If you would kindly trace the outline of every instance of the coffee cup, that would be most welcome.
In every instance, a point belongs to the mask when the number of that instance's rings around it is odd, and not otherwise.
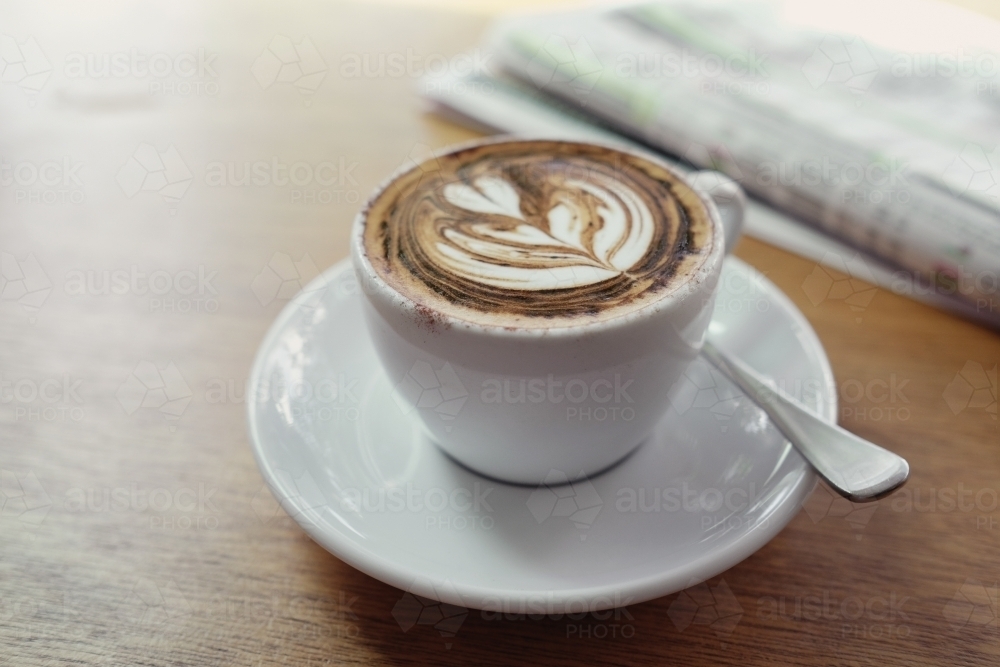
[[[745,201],[737,184],[713,171],[687,175],[652,155],[612,145],[543,139],[501,138],[462,144],[398,171],[377,189],[356,217],[351,238],[352,261],[362,290],[366,326],[401,407],[418,415],[432,440],[454,460],[485,476],[513,483],[539,484],[556,471],[569,480],[593,475],[619,462],[643,442],[666,411],[670,389],[699,352],[710,321],[726,246],[738,238]]]

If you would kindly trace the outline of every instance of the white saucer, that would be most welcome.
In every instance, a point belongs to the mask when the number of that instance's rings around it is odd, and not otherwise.
[[[815,485],[815,475],[757,407],[699,359],[679,385],[654,435],[629,458],[605,473],[572,485],[558,485],[559,471],[552,474],[553,485],[536,488],[509,485],[479,476],[451,460],[423,435],[417,415],[393,399],[393,383],[385,376],[367,337],[356,280],[348,263],[342,261],[316,280],[283,311],[260,348],[252,373],[248,417],[253,449],[262,474],[285,510],[323,547],[358,570],[414,594],[465,607],[517,613],[573,613],[633,604],[681,590],[730,568],[763,546],[791,520]],[[711,333],[714,340],[833,421],[837,412],[832,373],[820,342],[800,312],[774,285],[741,261],[728,258]],[[429,386],[426,404],[433,410],[434,390]]]

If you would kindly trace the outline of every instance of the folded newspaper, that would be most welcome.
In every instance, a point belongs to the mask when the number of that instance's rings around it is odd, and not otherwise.
[[[424,94],[444,109],[496,131],[628,142],[668,154],[684,164],[726,172],[762,203],[751,207],[747,232],[864,280],[1000,328],[1000,57],[990,46],[1000,44],[1000,25],[954,8],[914,0],[862,3],[844,2],[835,14],[819,15],[800,9],[817,5],[765,0],[751,2],[667,0],[507,18],[494,25],[475,61],[486,65],[469,71],[446,71],[424,80]],[[905,19],[880,32],[878,10],[895,5],[895,17],[920,16],[925,24],[952,26],[953,43],[927,43],[908,34]],[[840,297],[860,311],[874,295],[874,290],[848,290]],[[869,28],[864,35],[846,31],[859,26]]]

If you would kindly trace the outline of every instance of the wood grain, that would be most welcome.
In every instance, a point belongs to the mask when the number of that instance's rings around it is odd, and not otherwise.
[[[474,46],[486,19],[451,11],[340,3],[265,7],[181,2],[161,7],[63,4],[4,6],[3,33],[37,40],[53,69],[38,95],[10,82],[0,85],[0,158],[14,166],[68,161],[72,175],[52,187],[37,181],[0,186],[0,249],[25,267],[33,254],[52,288],[38,309],[27,308],[8,292],[0,302],[0,491],[0,666],[91,665],[588,664],[987,665],[1000,658],[997,587],[1000,571],[1000,454],[996,405],[997,334],[879,289],[862,310],[803,289],[816,264],[748,238],[736,253],[768,275],[803,310],[827,348],[841,393],[841,424],[908,457],[913,477],[903,492],[872,505],[854,508],[820,488],[790,526],[760,551],[702,587],[595,618],[495,618],[472,610],[452,638],[422,624],[404,632],[391,613],[403,593],[353,570],[320,548],[275,506],[257,470],[247,442],[243,386],[254,352],[288,296],[253,287],[277,252],[324,268],[345,256],[348,226],[361,198],[408,156],[474,135],[423,113],[415,76],[378,74],[378,57],[412,54],[420,64]],[[80,55],[127,53],[134,47],[142,54],[218,53],[207,71],[188,76],[70,77],[66,64]],[[328,68],[314,95],[254,75],[253,64],[275,36],[310,37]],[[130,192],[121,170],[145,141],[162,154],[173,143],[191,174],[191,185],[176,202],[154,191]],[[344,166],[332,185],[238,185],[245,162]],[[156,405],[137,408],[124,384],[148,365],[169,376],[172,363],[188,390],[170,388],[180,416],[171,420]],[[992,406],[944,399],[949,385],[992,370]],[[132,269],[172,285],[162,296],[137,286],[104,294],[103,274]],[[341,67],[355,57],[371,62],[369,74],[347,77]],[[180,92],[184,81],[215,85],[214,92]],[[731,622],[711,625],[713,599]],[[220,163],[228,173],[220,186],[208,176]],[[676,612],[703,605],[691,624]],[[7,285],[19,281],[5,255]]]

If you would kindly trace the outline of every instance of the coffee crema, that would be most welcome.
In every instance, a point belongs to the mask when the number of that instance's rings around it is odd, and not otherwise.
[[[516,140],[482,144],[434,158],[396,177],[370,204],[365,214],[364,249],[374,269],[387,283],[419,305],[467,321],[491,325],[526,327],[557,327],[610,318],[643,307],[679,287],[702,262],[712,243],[712,223],[700,198],[672,172],[652,162],[611,148],[573,142]]]

